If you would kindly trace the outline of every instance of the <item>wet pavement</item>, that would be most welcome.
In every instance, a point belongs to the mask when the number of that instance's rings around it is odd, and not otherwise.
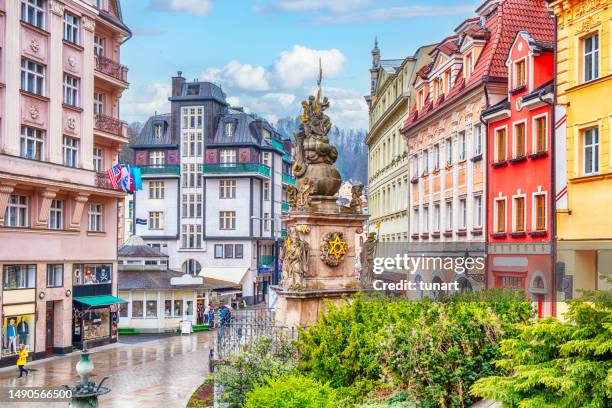
[[[92,378],[97,384],[105,376],[111,376],[103,385],[111,388],[111,393],[100,397],[100,407],[108,408],[153,407],[173,408],[185,406],[191,395],[207,376],[209,351],[213,344],[213,336],[211,331],[180,336],[129,336],[123,336],[124,340],[119,343],[94,349],[91,358],[95,366]],[[0,369],[0,387],[49,387],[67,384],[73,386],[78,379],[75,367],[80,358],[78,352],[65,356],[54,357],[29,363],[28,367],[34,369],[27,378],[17,379],[17,367]],[[7,403],[1,402],[1,406],[33,408],[42,407],[48,408],[67,407],[67,402],[45,403]]]

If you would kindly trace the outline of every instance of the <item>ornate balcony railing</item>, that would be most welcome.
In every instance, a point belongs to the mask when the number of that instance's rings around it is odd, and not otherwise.
[[[96,70],[100,72],[110,76],[116,79],[127,83],[127,78],[128,68],[109,58],[102,56],[95,56],[96,66]]]
[[[114,188],[113,187],[109,180],[106,172],[96,172],[96,186],[99,188],[107,189],[112,190],[119,190]]]
[[[100,114],[95,114],[95,128],[102,131],[115,135],[123,137],[127,137],[124,130],[128,127],[126,123],[118,119],[113,117]]]
[[[295,178],[293,176],[285,174],[283,174],[282,177],[282,183],[295,186],[296,182]]]

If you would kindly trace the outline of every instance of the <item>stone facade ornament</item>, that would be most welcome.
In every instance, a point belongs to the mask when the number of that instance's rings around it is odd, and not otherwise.
[[[40,44],[36,39],[32,39],[29,46],[30,50],[35,53],[38,53],[40,49]]]
[[[282,271],[282,285],[292,290],[304,289],[304,279],[307,271],[310,252],[310,248],[308,243],[300,237],[300,233],[297,227],[290,228],[290,230],[281,253],[281,258],[283,262]]]
[[[73,117],[69,117],[67,120],[67,127],[72,130],[74,130],[76,127],[76,119]]]
[[[334,267],[338,266],[343,260],[349,248],[343,233],[339,232],[329,232],[331,233],[324,234],[321,239],[320,252],[320,258],[326,265]]]
[[[350,202],[349,205],[351,209],[358,213],[362,213],[363,209],[362,208],[362,201],[361,197],[363,193],[364,187],[361,183],[356,185],[352,186],[351,191],[352,197]]]
[[[376,246],[378,244],[378,240],[375,232],[370,232],[366,240],[363,247],[362,254],[362,270],[360,276],[360,281],[363,288],[370,288],[374,280],[374,274],[373,269]]]
[[[51,12],[63,18],[64,14],[65,6],[64,4],[56,0],[51,0],[49,4]]]
[[[310,209],[311,203],[311,194],[314,188],[314,183],[307,177],[306,177],[298,181],[297,187],[292,186],[288,186],[287,193],[288,191],[288,200],[290,208],[294,210],[299,210],[301,211]]]
[[[36,120],[40,115],[39,109],[35,106],[33,105],[29,107],[29,112],[31,119]]]
[[[83,16],[82,20],[83,26],[84,29],[90,31],[90,32],[94,32],[95,30],[95,20],[92,19],[86,16]]]
[[[69,66],[73,68],[77,65],[75,57],[71,55],[71,56],[68,57],[68,64],[71,65]]]

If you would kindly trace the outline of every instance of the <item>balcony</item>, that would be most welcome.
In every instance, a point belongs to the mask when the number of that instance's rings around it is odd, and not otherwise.
[[[100,72],[113,78],[126,84],[127,84],[127,76],[128,68],[109,58],[102,56],[96,56],[95,61],[96,65],[95,69]]]
[[[293,176],[285,174],[283,174],[282,177],[282,183],[290,185],[295,186],[296,182],[295,178]]]
[[[270,169],[269,167],[259,163],[222,163],[218,164],[204,164],[203,169],[204,177],[218,174],[222,175],[233,174],[251,174],[260,175],[266,177],[270,177]]]
[[[286,229],[282,229],[281,232],[281,238],[284,239],[287,237],[287,231]]]
[[[110,190],[119,190],[119,188],[114,188],[109,180],[106,172],[96,172],[96,176],[95,178],[96,182],[96,186],[99,188]]]
[[[281,208],[283,212],[288,212],[289,210],[289,203],[285,201],[283,201],[281,205]]]
[[[264,255],[266,256],[260,256],[259,261],[259,266],[265,266],[272,267],[274,264],[274,260],[273,256],[269,255]]]
[[[127,130],[127,123],[113,117],[100,114],[95,114],[95,123],[94,125],[95,129],[107,133],[124,138],[126,138]]]
[[[180,176],[180,169],[179,165],[159,165],[157,166],[139,166],[141,171],[141,175],[144,177],[149,176]]]

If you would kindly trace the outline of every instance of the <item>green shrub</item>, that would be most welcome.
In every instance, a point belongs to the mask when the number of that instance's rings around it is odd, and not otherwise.
[[[335,391],[327,384],[323,384],[310,378],[298,375],[287,375],[274,379],[268,380],[265,384],[257,386],[247,394],[246,408],[330,408],[335,406]]]
[[[608,301],[595,302],[573,301],[565,317],[571,322],[563,323],[551,318],[539,321],[532,325],[522,325],[516,338],[503,340],[500,347],[504,356],[495,363],[503,370],[502,375],[492,376],[478,380],[470,389],[473,394],[480,397],[494,399],[509,407],[612,407],[612,302]],[[600,299],[609,298],[607,294],[589,294]]]

